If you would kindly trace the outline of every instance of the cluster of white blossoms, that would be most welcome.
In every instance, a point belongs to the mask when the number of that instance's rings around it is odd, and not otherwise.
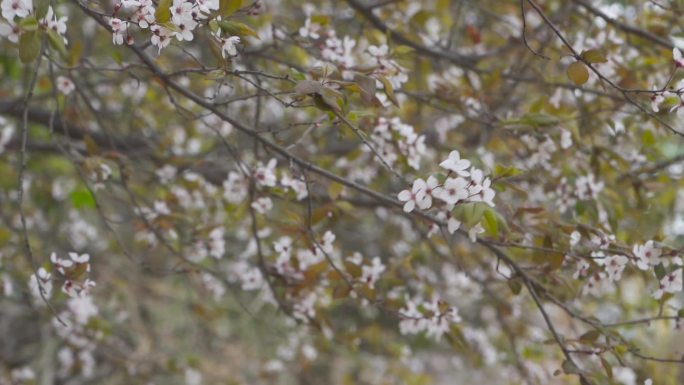
[[[448,219],[448,231],[453,234],[460,226],[460,222],[451,216],[451,211],[456,205],[468,202],[482,202],[492,207],[496,206],[493,201],[496,194],[491,185],[491,179],[485,176],[483,171],[472,166],[469,160],[461,158],[458,151],[452,151],[447,159],[440,163],[440,167],[449,171],[443,183],[436,176],[432,175],[425,180],[419,178],[414,181],[411,189],[401,191],[398,195],[398,199],[405,204],[403,208],[405,212],[411,212],[417,207],[422,210],[427,210],[433,207],[435,199],[442,201],[444,210],[438,214],[439,217]]]
[[[220,226],[210,230],[207,238],[198,239],[194,242],[187,255],[188,260],[197,263],[202,262],[206,257],[210,256],[216,259],[221,259],[225,252],[225,241],[224,237],[225,231],[224,227]]]
[[[553,171],[552,158],[560,149],[566,150],[573,146],[572,132],[564,128],[559,128],[560,133],[555,140],[549,135],[532,135],[526,134],[521,136],[520,139],[525,145],[529,152],[523,159],[519,161],[520,166],[529,169],[539,167],[548,171]]]
[[[542,141],[541,139],[531,135],[522,135],[521,139],[530,151],[530,153],[522,162],[525,167],[530,168],[540,167],[548,169],[552,166],[550,161],[552,156],[557,150],[556,144],[549,136],[545,136]]]
[[[444,334],[450,331],[451,324],[460,322],[462,320],[457,309],[437,299],[430,301],[413,300],[407,297],[405,306],[399,310],[399,314],[402,319],[399,325],[400,333],[404,335],[409,334],[417,334],[425,332],[427,337],[431,337],[439,341]]]
[[[90,271],[90,256],[86,254],[79,255],[78,253],[71,252],[68,259],[57,258],[56,253],[52,253],[50,259],[55,269],[64,277],[65,281],[62,287],[63,292],[72,297],[82,297],[87,296],[89,292],[96,284],[86,276]]]
[[[379,278],[382,273],[386,270],[386,266],[381,262],[380,258],[376,256],[373,259],[371,265],[362,265],[362,272],[361,281],[366,284],[372,289],[376,288],[375,287],[375,283]]]
[[[289,335],[285,342],[279,344],[275,350],[277,357],[264,363],[263,368],[267,373],[275,373],[284,371],[288,365],[294,365],[302,359],[308,362],[315,360],[319,354],[317,349],[310,343],[311,339],[311,335],[306,333],[305,329],[298,329]]]
[[[220,2],[216,0],[200,0],[196,1],[176,0],[171,3],[167,1],[160,1],[157,6],[152,0],[122,0],[115,8],[109,23],[112,33],[112,40],[115,45],[133,44],[134,39],[129,30],[133,24],[142,30],[149,29],[151,33],[150,43],[158,48],[159,53],[175,39],[180,42],[193,40],[198,27],[208,25],[212,22],[221,22],[220,17],[212,18],[212,13],[220,9]],[[213,24],[211,36],[221,45],[221,53],[224,58],[237,55],[237,46],[240,42],[240,36],[222,35],[222,30],[217,24]],[[126,17],[117,14],[125,9]],[[250,8],[252,9],[261,7],[256,4]]]
[[[634,244],[631,255],[627,253],[606,255],[611,245],[615,240],[615,236],[603,234],[599,236],[592,234],[591,238],[590,247],[597,249],[591,252],[591,259],[595,264],[590,263],[586,258],[578,260],[577,269],[573,275],[574,279],[587,278],[582,294],[598,294],[611,287],[604,284],[608,282],[618,282],[621,278],[625,268],[631,264],[634,268],[644,271],[652,270],[658,280],[658,285],[651,295],[656,299],[661,299],[665,293],[675,294],[684,290],[683,271],[684,262],[680,256],[665,257],[661,248],[657,247],[654,241],[650,240],[643,244]],[[570,245],[574,248],[579,245],[583,236],[575,230],[571,235]]]
[[[87,296],[89,292],[96,284],[87,277],[90,270],[90,256],[86,254],[81,255],[71,252],[68,259],[59,259],[55,253],[52,254],[50,259],[53,265],[53,269],[58,272],[64,280],[62,291],[72,298]],[[29,278],[29,289],[36,303],[40,304],[52,297],[53,290],[53,278],[52,273],[48,272],[45,268],[41,267]]]
[[[417,171],[420,167],[420,163],[427,150],[425,143],[425,136],[417,134],[412,126],[404,123],[397,117],[389,119],[380,117],[370,136],[376,150],[388,165],[393,166],[398,160],[400,155],[404,156],[409,166]],[[364,151],[371,151],[365,146],[363,146]]]
[[[281,187],[286,191],[292,191],[298,200],[302,200],[308,196],[308,191],[305,181],[301,179],[293,177],[288,172],[282,172],[280,179],[278,179],[277,168],[277,161],[274,157],[266,164],[258,163],[251,174],[246,175],[237,171],[230,171],[223,183],[223,196],[226,201],[233,204],[238,204],[244,201],[247,197],[249,193],[249,178],[252,178],[256,187],[263,189],[276,187],[277,186]],[[259,197],[252,203],[252,207],[261,214],[265,214],[273,208],[272,200],[268,197]]]
[[[374,103],[389,106],[387,89],[392,87],[391,94],[395,88],[400,88],[408,79],[408,71],[391,58],[392,53],[388,44],[371,45],[364,39],[357,40],[349,36],[339,37],[336,31],[318,23],[311,17],[314,7],[310,4],[304,4],[304,11],[308,16],[304,24],[299,30],[299,36],[309,42],[315,43],[314,48],[319,49],[319,55],[311,65],[318,67],[328,67],[333,66],[338,69],[343,79],[350,81],[360,75],[375,82],[375,95],[371,95]],[[384,87],[385,93],[380,92]],[[396,99],[391,101],[396,104]]]
[[[134,233],[136,240],[146,243],[150,246],[156,246],[159,242],[158,236],[160,235],[168,240],[174,240],[178,238],[178,234],[174,228],[160,228],[156,231],[155,231],[146,227]],[[159,200],[154,200],[152,208],[148,207],[136,207],[135,210],[136,214],[143,218],[145,222],[152,224],[159,219],[171,215],[171,210],[165,201]]]
[[[321,57],[325,60],[337,65],[343,70],[354,66],[356,63],[356,58],[354,54],[354,49],[357,43],[354,39],[348,36],[345,36],[341,39],[336,36],[336,32],[334,30],[330,30],[327,34],[327,38],[321,51]],[[343,76],[347,79],[346,72],[343,71]]]
[[[684,264],[681,257],[677,256],[671,257],[667,257],[663,256],[663,250],[657,247],[652,239],[642,245],[638,244],[633,246],[633,252],[636,266],[641,270],[649,270],[658,266],[663,266],[663,268],[670,268],[670,271],[665,273],[659,280],[658,288],[654,291],[653,296],[656,300],[662,298],[663,294],[668,293],[674,294],[684,290],[684,284],[682,270]]]
[[[243,235],[248,242],[243,253],[230,263],[228,277],[228,281],[239,285],[244,291],[255,291],[263,301],[276,305],[278,304],[263,273],[262,268],[275,272],[278,279],[295,284],[320,276],[322,283],[309,290],[303,290],[296,294],[287,294],[285,300],[291,304],[292,316],[299,321],[307,323],[316,316],[317,307],[328,307],[332,302],[331,292],[327,289],[334,284],[329,277],[331,273],[347,288],[350,298],[357,298],[367,305],[364,288],[374,290],[382,275],[388,269],[380,257],[366,258],[358,251],[343,259],[341,251],[335,245],[336,235],[331,231],[326,231],[320,238],[312,239],[312,244],[297,245],[297,241],[286,235],[281,236],[270,242],[270,247],[257,247],[255,239],[247,234]],[[273,235],[268,227],[258,230],[258,236],[264,246],[269,243],[265,240]],[[266,262],[264,266],[254,260],[263,257]]]
[[[651,95],[651,107],[654,112],[659,112],[663,104],[664,103],[669,106],[669,112],[676,112],[677,116],[680,117],[684,116],[684,104],[684,92],[681,91],[684,89],[684,80],[680,80],[674,87],[668,87],[668,89],[660,89],[654,85]],[[677,48],[673,48],[673,59],[676,69],[684,67],[684,58],[681,51]]]
[[[402,84],[408,81],[408,71],[397,63],[395,60],[391,59],[389,47],[386,43],[378,46],[371,45],[367,48],[366,61],[374,64],[377,66],[370,75],[379,78],[384,78],[388,79],[394,88],[400,88]]]
[[[349,297],[356,299],[365,295],[367,289],[387,286],[380,279],[388,269],[380,257],[366,258],[357,252],[345,258],[335,246],[336,235],[329,230],[322,237],[303,241],[289,232],[276,237],[270,228],[260,228],[256,234],[245,235],[241,240],[247,240],[243,254],[223,263],[230,266],[226,279],[247,291],[261,293],[265,300],[277,304],[268,279],[296,286],[306,280],[319,279],[321,283],[283,294],[296,319],[307,323],[316,317],[318,311],[332,302],[332,280],[341,287],[350,284]],[[175,166],[166,165],[156,173],[170,194],[137,212],[148,222],[161,222],[173,217],[175,209],[209,209],[209,195],[221,204],[245,205],[264,216],[275,207],[271,196],[284,190],[300,201],[309,195],[306,181],[283,167],[279,172],[276,158],[229,171],[221,190],[197,175],[187,171],[181,179]],[[214,16],[220,7],[219,0],[118,0],[109,23],[114,45],[133,44],[132,28],[146,30],[151,44],[160,52],[174,40],[180,42],[193,41],[202,28],[207,27],[207,34],[217,41],[223,58],[237,55],[241,37],[224,34],[228,29],[217,24],[227,21]],[[92,336],[87,325],[99,312],[89,292],[96,284],[88,278],[90,256],[71,252],[66,259],[52,253],[52,268],[39,268],[29,281],[29,289],[35,303],[42,306],[54,296],[52,283],[59,282],[66,297],[66,308],[54,322],[59,334],[69,344],[59,351],[60,372],[68,374],[76,367],[88,376],[93,372]],[[620,253],[611,248],[617,242],[614,235],[592,234],[586,245],[591,258],[580,258],[575,278],[587,279],[583,293],[598,293],[603,286],[620,281],[627,267],[655,273],[658,284],[651,294],[656,299],[682,291],[682,260],[677,257],[670,257],[651,240]],[[415,179],[411,187],[397,194],[405,212],[433,209],[434,216],[446,222],[448,233],[455,233],[462,225],[452,214],[457,205],[479,202],[494,208],[495,193],[491,178],[454,150],[439,166],[448,172]],[[399,87],[408,79],[406,70],[393,60],[389,45],[369,45],[364,38],[338,37],[336,31],[320,24],[309,14],[298,35],[314,50],[318,47],[322,59],[339,67],[345,80],[353,79],[360,67],[378,88]],[[369,138],[384,161],[391,166],[404,162],[419,171],[423,158],[431,158],[423,135],[397,117],[379,117]],[[421,290],[416,298],[407,298],[399,312],[399,330],[403,335],[423,333],[439,341],[453,324],[461,321],[457,308]],[[226,254],[225,227],[204,225],[201,230],[193,229],[191,238],[177,235],[172,225],[154,232],[147,228],[135,234],[155,245],[158,233],[173,239],[191,239],[190,245],[182,250],[190,262],[203,263],[209,257],[219,260]],[[528,168],[540,167],[558,177],[552,161],[559,151],[573,146],[572,133],[562,128],[556,140],[548,134],[524,135],[519,138],[530,150],[523,164]],[[581,200],[596,200],[604,189],[604,182],[590,173],[559,181],[556,204],[562,213]],[[1,0],[0,34],[15,43],[32,25],[21,21],[35,14],[32,0]],[[480,78],[453,66],[442,74],[428,76],[429,89],[433,91],[454,88],[466,80],[476,89],[480,88]],[[184,127],[174,127],[172,152],[177,156],[199,154],[203,144],[200,139],[190,137]],[[450,288],[458,288],[451,297],[463,296],[464,288],[479,288],[466,272],[446,270],[445,280]],[[200,284],[218,300],[226,293],[226,287],[218,275],[203,273]],[[87,230],[84,222],[70,227],[81,238],[71,238],[71,243],[78,249],[93,245],[98,234]],[[50,7],[39,23],[63,37],[66,31],[66,17],[58,18]],[[90,170],[90,180],[103,184],[113,173],[106,164],[101,163]],[[681,92],[653,90],[653,109],[657,112],[667,98],[682,98]],[[62,95],[69,95],[77,89],[71,78],[58,76],[55,86]],[[437,281],[435,272],[426,266],[417,266],[418,282]],[[443,121],[442,135],[465,120],[459,113]],[[428,41],[438,40],[440,30],[435,17],[428,20]],[[412,241],[403,236],[394,252],[409,255]],[[185,368],[186,383],[201,383],[200,371]],[[485,333],[464,327],[464,335],[470,341],[481,341]],[[301,349],[304,358],[315,359],[316,350],[308,344]],[[582,236],[577,231],[571,235],[571,247],[579,246]],[[673,53],[677,67],[684,66],[682,55],[676,48]],[[399,300],[408,286],[396,285],[393,292]],[[485,230],[478,224],[470,228],[471,239]],[[465,105],[475,111],[479,103],[472,98]],[[670,111],[684,112],[680,99]],[[9,139],[4,130],[0,142],[0,149]],[[282,359],[292,359],[294,353],[279,353]],[[463,309],[463,303],[443,298]],[[68,196],[57,187],[55,196]],[[146,90],[134,91],[141,100]],[[376,92],[376,98],[382,99],[389,95]],[[253,201],[246,203],[251,191],[255,194]],[[227,124],[217,120],[210,125]],[[264,259],[257,264],[257,254]],[[437,229],[431,226],[429,236]]]
[[[0,4],[2,15],[0,19],[0,36],[4,37],[14,43],[18,43],[20,37],[23,33],[36,31],[36,22],[38,22],[42,28],[53,31],[58,36],[62,39],[65,45],[68,41],[65,36],[67,28],[66,23],[68,19],[66,16],[58,17],[53,10],[52,6],[49,6],[46,13],[38,20],[36,14],[37,10],[32,0],[2,0]]]
[[[575,208],[577,201],[596,200],[605,187],[605,183],[597,178],[593,173],[588,174],[579,176],[574,180],[574,184],[565,177],[561,178],[555,190],[552,194],[555,199],[555,204],[561,214]]]
[[[344,79],[349,80],[354,79],[354,72],[352,68],[361,64],[362,68],[371,69],[363,74],[376,79],[376,87],[379,89],[384,86],[383,81],[387,80],[394,88],[398,88],[408,80],[408,71],[391,58],[390,48],[387,44],[375,45],[369,45],[365,40],[358,41],[349,36],[338,37],[336,31],[320,24],[314,20],[311,14],[315,8],[310,4],[304,4],[304,11],[307,15],[304,25],[298,31],[300,37],[310,41],[317,41],[321,59],[338,67]],[[377,93],[378,99],[383,99],[382,95]]]
[[[53,273],[50,273],[42,267],[30,277],[28,285],[31,293],[36,304],[44,304],[53,298],[52,282],[56,279],[52,274],[58,272],[59,279],[63,281],[62,290],[67,296],[66,309],[60,312],[54,317],[52,322],[59,336],[65,341],[66,345],[60,349],[57,356],[60,366],[59,375],[63,377],[79,372],[86,378],[93,377],[95,362],[93,352],[96,345],[94,341],[102,337],[97,333],[93,334],[88,328],[88,324],[91,318],[97,315],[99,311],[90,294],[91,289],[95,287],[95,282],[89,279],[90,268],[90,255],[71,252],[67,258],[59,258],[55,252],[50,257]]]

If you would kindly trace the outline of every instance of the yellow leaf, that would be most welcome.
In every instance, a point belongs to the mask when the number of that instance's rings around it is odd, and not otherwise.
[[[353,277],[356,278],[360,277],[362,273],[362,270],[360,266],[354,263],[347,261],[344,262],[344,263],[346,271]]]
[[[155,19],[156,23],[161,24],[168,23],[171,19],[171,12],[170,8],[172,4],[172,0],[160,0],[155,13]]]
[[[96,155],[100,153],[100,149],[98,144],[95,141],[90,135],[86,135],[84,139],[84,140],[86,147],[87,152],[88,151],[89,155]]]
[[[604,63],[608,61],[605,55],[602,50],[598,49],[591,49],[589,50],[583,51],[581,55],[586,61],[593,64],[594,63]]]
[[[329,194],[332,199],[337,199],[343,191],[344,187],[342,184],[335,182],[331,182],[328,188],[328,192]]]
[[[589,77],[589,72],[587,68],[583,63],[579,62],[574,62],[568,67],[567,71],[567,75],[569,79],[577,85],[581,85],[587,82]]]
[[[325,26],[330,24],[330,17],[326,15],[314,15],[310,17],[312,22],[322,26]]]
[[[224,20],[218,22],[219,27],[226,33],[231,36],[239,36],[241,37],[252,36],[260,40],[260,38],[257,32],[246,24],[239,22]]]
[[[234,13],[242,7],[243,1],[241,0],[220,0],[219,4],[220,6],[219,10],[219,14],[224,17],[228,17]]]

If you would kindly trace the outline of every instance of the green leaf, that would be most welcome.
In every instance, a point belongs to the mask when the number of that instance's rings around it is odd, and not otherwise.
[[[581,57],[588,62],[593,64],[596,63],[604,63],[608,61],[603,51],[599,49],[589,49],[591,50],[586,50],[582,52]]]
[[[56,50],[64,57],[68,57],[68,52],[64,43],[63,37],[59,33],[52,29],[48,29],[47,32],[48,36],[48,40],[51,46]]]
[[[33,2],[35,15],[36,19],[40,20],[41,19],[45,18],[46,17],[49,6],[49,0],[34,0]]]
[[[579,338],[579,340],[584,343],[592,343],[596,341],[601,334],[598,330],[592,330],[582,334]]]
[[[612,367],[609,362],[602,357],[600,359],[601,363],[605,370],[608,377],[608,378],[612,380],[613,376],[613,372]]]
[[[642,137],[642,141],[645,146],[652,146],[656,144],[656,140],[653,131],[647,129],[643,131]]]
[[[656,277],[660,280],[667,274],[664,267],[662,263],[655,266],[654,270]]]
[[[293,68],[290,68],[289,70],[290,72],[289,76],[294,80],[298,81],[305,80],[306,78],[306,76],[302,73]]]
[[[360,74],[354,75],[354,80],[359,86],[362,91],[361,95],[363,100],[367,103],[371,102],[375,95],[376,87],[376,80],[368,76]]]
[[[563,370],[566,374],[582,374],[582,372],[573,362],[566,360],[564,360],[561,366]]]
[[[34,31],[38,29],[39,25],[38,21],[35,17],[31,16],[27,16],[19,22],[19,26],[25,31]]]
[[[324,111],[336,111],[333,104],[328,103],[322,96],[318,94],[314,94],[313,98],[315,106],[321,110]],[[334,115],[331,115],[331,119],[334,119]]]
[[[30,31],[22,34],[19,39],[19,54],[20,60],[24,63],[29,63],[36,59],[40,54],[41,45],[40,36],[38,31]]]
[[[320,92],[317,93],[314,98],[316,104],[318,105],[322,101],[326,105],[330,107],[333,111],[340,112],[342,111],[342,99],[343,95],[336,91],[332,89],[327,87],[323,87]]]
[[[484,211],[484,226],[485,230],[495,238],[498,238],[499,233],[498,220],[496,212],[490,207],[486,207]]]
[[[382,83],[383,84],[385,93],[390,100],[395,106],[399,107],[399,104],[397,99],[396,98],[393,87],[391,83],[387,78],[383,76],[379,76],[379,78],[378,78]]]
[[[589,78],[589,72],[586,66],[581,62],[574,62],[568,66],[567,75],[570,80],[577,85],[581,85],[587,82]]]
[[[76,41],[76,42],[70,45],[70,49],[68,55],[68,62],[71,66],[75,66],[79,61],[83,53],[83,49],[84,49],[83,45],[81,41]]]
[[[466,227],[470,228],[474,226],[479,223],[488,205],[483,203],[477,202],[470,202],[457,205],[456,209],[454,210],[454,214],[463,221]]]
[[[71,200],[74,207],[78,209],[83,208],[96,208],[96,202],[90,191],[83,187],[74,190],[71,194]]]
[[[414,50],[412,47],[404,45],[401,45],[393,47],[392,52],[393,54],[398,55],[403,55],[408,54],[413,52]]]
[[[522,289],[522,285],[519,279],[511,279],[507,281],[509,287],[513,293],[514,295],[518,295],[521,291]]]
[[[294,90],[297,93],[305,95],[314,94],[320,93],[323,87],[322,83],[318,81],[310,80],[302,80],[297,83]]]
[[[219,27],[218,23],[216,19],[213,19],[209,21],[209,27],[211,32],[215,34],[218,32],[219,28]]]
[[[214,80],[218,80],[226,77],[226,71],[221,69],[220,70],[216,70],[210,71],[207,75],[207,79]]]
[[[233,14],[243,6],[243,0],[220,0],[219,4],[220,6],[219,10],[219,14],[223,17],[227,17]]]
[[[352,121],[357,121],[362,118],[365,117],[374,117],[377,115],[376,114],[370,111],[366,111],[356,110],[354,111],[350,111],[348,115],[348,119]]]
[[[258,33],[250,27],[243,23],[233,21],[223,20],[218,22],[220,28],[227,34],[231,36],[238,36],[242,37],[249,36],[253,36],[260,40]]]
[[[119,50],[113,50],[111,52],[111,56],[112,58],[117,64],[121,65],[123,62],[123,55],[121,51]]]
[[[168,23],[171,19],[171,12],[172,0],[159,0],[159,3],[155,12],[155,19],[156,23],[161,24]]]
[[[523,172],[524,171],[513,166],[504,166],[500,164],[496,164],[494,173],[493,177],[496,178],[502,178],[511,177],[522,174]]]

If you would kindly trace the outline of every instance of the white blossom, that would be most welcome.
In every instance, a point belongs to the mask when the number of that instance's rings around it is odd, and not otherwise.
[[[398,199],[403,202],[405,202],[403,209],[405,212],[410,213],[414,209],[416,205],[421,206],[427,206],[424,202],[426,198],[427,185],[423,179],[417,178],[413,183],[411,191],[405,190],[401,191],[398,195]]]
[[[365,283],[373,290],[375,284],[381,274],[386,270],[386,266],[382,263],[379,257],[375,257],[372,261],[372,263],[370,266],[366,265],[362,266],[362,275],[361,280]]]
[[[633,248],[633,253],[636,260],[636,264],[638,268],[642,270],[648,270],[651,266],[655,266],[662,262],[660,258],[662,251],[656,247],[653,240],[648,240],[644,245],[635,244]]]
[[[221,38],[221,52],[224,59],[228,56],[231,57],[237,55],[238,51],[237,50],[237,46],[240,42],[240,37],[236,36],[231,36],[229,37]]]
[[[75,88],[75,86],[73,82],[68,78],[63,76],[59,76],[56,80],[57,80],[57,88],[61,93],[65,95],[69,95]]]
[[[672,293],[670,294],[681,293],[684,289],[684,285],[682,272],[682,268],[678,267],[675,271],[665,275],[660,281],[658,290],[653,293],[653,297],[656,299],[661,299],[664,293]]]
[[[606,259],[604,264],[606,271],[608,279],[616,282],[620,280],[623,271],[627,264],[629,260],[626,256],[622,255],[612,255]]]
[[[11,22],[5,21],[0,21],[0,36],[6,37],[9,41],[14,43],[18,43],[20,34],[21,34],[21,29],[18,25]]]
[[[440,199],[449,204],[453,205],[468,198],[469,194],[468,190],[469,182],[463,178],[458,177],[456,178],[447,178],[442,187]]]
[[[23,18],[29,15],[33,8],[32,0],[2,0],[0,5],[2,12],[2,16],[7,20],[12,21],[16,17]]]
[[[257,199],[251,204],[251,207],[261,214],[265,214],[273,208],[273,204],[271,199],[268,197],[261,197]]]
[[[257,167],[253,175],[256,182],[257,186],[262,187],[274,187],[277,182],[277,177],[275,172],[277,161],[274,157],[265,166],[260,163]]]
[[[115,45],[122,45],[124,42],[126,34],[127,34],[128,22],[122,20],[117,18],[109,18],[109,25],[112,30],[112,40]]]
[[[440,167],[444,168],[450,171],[455,173],[460,176],[465,177],[470,175],[468,171],[467,171],[471,164],[469,160],[465,159],[461,159],[459,152],[454,150],[450,152],[449,156],[447,159],[440,163]]]
[[[31,275],[29,282],[29,287],[31,294],[35,300],[42,304],[42,299],[43,295],[47,300],[51,297],[53,288],[51,279],[52,275],[45,270],[44,268],[40,267],[35,274]],[[42,296],[40,288],[42,290]]]

